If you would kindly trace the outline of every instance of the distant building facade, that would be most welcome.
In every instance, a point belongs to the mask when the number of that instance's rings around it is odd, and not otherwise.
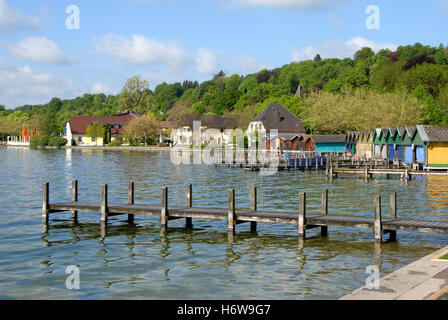
[[[232,118],[227,118],[215,115],[186,115],[177,123],[177,127],[172,132],[171,138],[174,146],[188,146],[194,144],[193,130],[194,130],[194,121],[200,122],[200,141],[201,145],[212,145],[225,147],[233,144],[233,140],[232,135],[234,130],[238,128],[238,123],[236,119]]]
[[[249,137],[249,147],[251,147],[255,140],[258,140],[257,136],[265,136],[266,138],[262,146],[258,147],[269,149],[273,143],[281,150],[287,150],[293,148],[290,146],[298,144],[298,139],[301,135],[306,133],[306,131],[302,124],[302,121],[293,114],[290,111],[280,104],[272,104],[268,106],[254,118],[251,121],[247,130],[247,133]],[[271,130],[277,130],[277,135],[272,135]]]
[[[110,142],[108,141],[103,141],[103,137],[89,137],[87,134],[87,129],[89,125],[96,122],[102,124],[110,124],[110,133],[111,141],[114,141],[123,135],[125,125],[129,122],[139,117],[138,115],[128,111],[122,113],[110,116],[76,116],[72,118],[66,123],[64,136],[67,140],[67,146],[101,146]]]

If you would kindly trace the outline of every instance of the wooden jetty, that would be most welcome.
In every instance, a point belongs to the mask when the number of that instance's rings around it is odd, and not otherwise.
[[[99,212],[101,225],[106,225],[109,217],[127,214],[128,222],[133,223],[135,215],[159,216],[161,228],[167,228],[170,220],[186,219],[186,227],[192,227],[192,218],[203,219],[227,220],[228,229],[234,233],[237,225],[244,223],[250,223],[251,232],[256,232],[258,222],[271,223],[283,223],[296,225],[300,237],[305,239],[306,229],[321,228],[321,234],[325,236],[328,232],[328,227],[350,227],[371,229],[377,241],[381,241],[384,234],[389,233],[391,240],[395,240],[397,231],[434,232],[448,235],[448,221],[433,221],[401,219],[397,218],[396,192],[390,195],[390,215],[387,219],[382,217],[381,204],[381,196],[376,196],[374,200],[374,215],[370,217],[350,216],[346,215],[328,214],[328,189],[322,190],[321,199],[321,209],[319,213],[307,214],[306,203],[306,193],[299,193],[297,212],[266,211],[257,209],[257,188],[252,186],[250,192],[250,209],[235,209],[235,189],[228,189],[228,208],[209,208],[193,206],[192,185],[188,184],[186,188],[185,206],[168,206],[168,187],[163,187],[161,191],[161,205],[138,204],[134,203],[134,183],[130,182],[128,188],[128,203],[109,203],[107,183],[102,185],[102,199],[99,203],[78,201],[78,181],[72,181],[72,200],[67,202],[50,203],[49,192],[49,183],[43,183],[43,195],[42,214],[43,224],[49,224],[49,214],[60,212],[72,212],[72,218],[77,220],[79,211]]]
[[[337,177],[341,174],[342,175],[347,174],[364,176],[366,178],[372,178],[374,174],[380,174],[389,176],[390,175],[398,175],[404,179],[410,179],[414,176],[444,176],[448,178],[448,171],[426,171],[420,170],[398,169],[378,169],[370,168],[366,166],[365,168],[332,168],[329,173]]]

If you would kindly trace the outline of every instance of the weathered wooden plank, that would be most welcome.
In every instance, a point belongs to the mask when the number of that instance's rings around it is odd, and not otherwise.
[[[186,206],[188,207],[192,207],[192,184],[187,184],[186,187]],[[186,217],[186,226],[187,228],[191,228],[193,226],[192,223],[192,218],[190,217]]]
[[[77,180],[73,180],[72,183],[72,202],[77,202],[78,200],[78,182]],[[77,221],[78,217],[78,211],[76,210],[72,210],[72,219],[75,221]]]
[[[304,238],[305,238],[306,234],[306,193],[301,192],[299,195],[299,203],[298,222],[298,229],[299,237]]]
[[[251,186],[250,195],[250,209],[253,211],[257,211],[257,187],[255,186]],[[250,228],[251,232],[256,232],[257,228],[257,222],[255,221],[251,221],[250,224]]]
[[[161,227],[165,227],[165,229],[168,225],[168,215],[169,217],[168,208],[168,188],[166,187],[162,187],[161,203],[160,216],[160,223]]]
[[[47,182],[45,183],[43,183],[43,193],[42,212],[42,219],[43,223],[48,223],[50,210],[49,197],[49,183]]]
[[[381,214],[381,196],[377,195],[376,197],[375,195],[374,205],[375,203],[375,214],[374,231],[375,239],[381,242],[383,233],[382,227]]]
[[[100,214],[100,220],[105,223],[107,222],[108,210],[108,186],[107,184],[103,184],[102,187],[102,196]]]
[[[396,192],[392,192],[390,195],[390,218],[393,219],[397,219],[397,205],[396,198],[397,194]],[[395,241],[396,239],[397,232],[395,231],[390,231],[389,233],[390,237],[390,240]]]
[[[135,198],[134,191],[134,182],[129,182],[128,185],[128,204],[133,206]],[[128,221],[129,223],[133,223],[134,221],[134,214],[128,214]]]
[[[231,231],[235,231],[236,222],[235,205],[235,190],[233,189],[229,189],[228,192],[228,217],[227,215],[228,229]]]
[[[321,199],[321,214],[325,216],[326,215],[328,215],[328,189],[324,189],[322,190]],[[328,234],[328,226],[322,226],[321,229],[321,235],[323,236],[327,236]]]

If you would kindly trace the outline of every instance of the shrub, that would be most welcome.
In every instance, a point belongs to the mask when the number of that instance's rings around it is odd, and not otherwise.
[[[41,148],[45,148],[47,146],[62,147],[60,146],[66,145],[67,141],[66,139],[58,136],[53,137],[41,136],[33,136],[30,140],[30,148],[35,149],[39,147]]]
[[[48,140],[48,145],[60,148],[62,146],[66,145],[67,141],[67,139],[57,136],[53,136],[55,137],[50,137]]]
[[[107,145],[113,147],[117,146],[121,146],[122,144],[122,142],[118,140],[116,141],[111,142]]]
[[[38,145],[39,138],[38,136],[34,136],[30,138],[30,148],[33,149],[37,149]]]
[[[46,136],[43,136],[38,138],[38,143],[37,141],[38,146],[43,148],[47,146],[48,146],[49,140],[50,139]]]

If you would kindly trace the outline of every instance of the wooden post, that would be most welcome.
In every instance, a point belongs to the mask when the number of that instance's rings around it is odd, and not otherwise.
[[[324,215],[328,215],[328,189],[324,189],[322,190],[321,203],[321,214]],[[324,236],[328,235],[328,226],[322,226],[321,229],[321,235]]]
[[[308,154],[305,159],[305,168],[307,171],[308,167]]]
[[[297,154],[295,154],[294,159],[294,169],[297,170]]]
[[[73,202],[77,202],[78,200],[78,182],[77,180],[73,180],[72,183],[72,200]],[[78,212],[77,210],[73,210],[72,213],[72,219],[76,221],[78,218]]]
[[[377,241],[381,241],[383,232],[382,228],[381,213],[381,195],[376,195],[375,198],[374,202],[375,206],[375,213],[374,228],[374,232],[375,238]]]
[[[299,237],[303,238],[304,240],[306,233],[306,193],[300,193],[299,196],[299,204],[298,223],[298,229]]]
[[[316,164],[315,163],[316,172],[318,169],[318,160],[319,160],[317,156],[318,155],[315,156]]]
[[[397,194],[396,192],[392,192],[390,195],[390,218],[393,219],[397,219],[397,205],[396,198]],[[393,241],[395,241],[397,232],[396,230],[392,230],[394,231],[389,231],[390,237],[389,239]]]
[[[251,186],[250,197],[250,210],[255,211],[257,210],[257,187],[255,186]],[[250,228],[251,232],[256,232],[257,228],[257,222],[255,221],[251,221],[250,224]]]
[[[233,189],[229,189],[228,192],[228,200],[229,198],[228,206],[229,204],[228,211],[228,227],[229,231],[235,231],[236,222],[235,205],[235,190]]]
[[[102,193],[101,210],[100,215],[101,221],[106,223],[107,222],[108,212],[108,186],[107,184],[103,184],[102,187]]]
[[[128,185],[128,204],[133,206],[135,198],[134,195],[134,182],[129,182]],[[128,214],[128,221],[129,223],[133,223],[134,221],[134,214]]]
[[[192,184],[187,184],[186,187],[186,206],[188,207],[192,207]],[[192,219],[191,217],[187,217],[186,220],[186,226],[187,228],[191,228],[192,226]]]
[[[45,183],[43,183],[43,194],[42,213],[42,219],[43,223],[48,223],[49,215],[49,183],[47,182]]]
[[[168,225],[168,188],[166,187],[162,187],[161,204],[160,223],[162,228],[166,228]]]

